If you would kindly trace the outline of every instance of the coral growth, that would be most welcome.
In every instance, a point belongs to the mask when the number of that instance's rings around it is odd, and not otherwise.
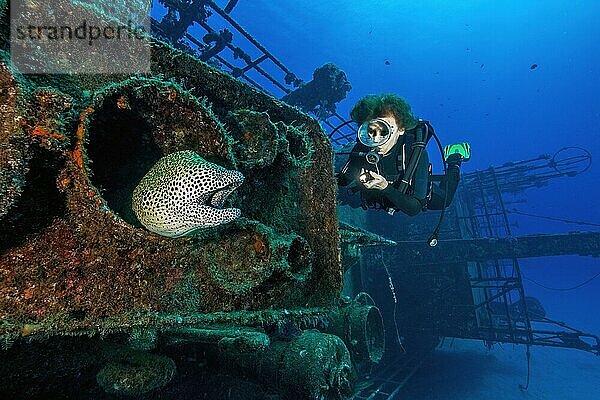
[[[175,363],[169,358],[162,356],[149,353],[140,352],[128,354],[128,357],[117,361],[112,361],[100,370],[97,375],[98,384],[108,393],[118,395],[138,396],[146,393],[154,389],[162,387],[169,383],[175,374],[176,368]]]

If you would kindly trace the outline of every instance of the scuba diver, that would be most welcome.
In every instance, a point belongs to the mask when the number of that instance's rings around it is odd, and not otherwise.
[[[351,119],[360,126],[357,132],[357,142],[349,154],[348,160],[337,175],[338,185],[342,187],[350,187],[345,196],[340,190],[340,204],[346,203],[353,207],[384,209],[391,214],[398,210],[412,217],[425,209],[442,210],[451,203],[459,182],[461,163],[470,159],[470,145],[466,143],[446,146],[444,153],[445,174],[441,176],[432,175],[426,145],[430,138],[434,135],[442,152],[442,148],[430,123],[416,118],[411,111],[410,105],[402,98],[394,94],[369,95],[359,100],[350,113]]]

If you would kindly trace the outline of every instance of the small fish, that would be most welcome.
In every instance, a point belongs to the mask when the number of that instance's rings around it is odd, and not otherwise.
[[[538,64],[535,64],[535,63],[531,65],[530,68],[532,70],[536,69],[538,66]]]
[[[483,68],[484,66],[483,62],[480,66],[480,68]]]
[[[391,62],[389,60],[385,60],[384,64],[387,65],[391,65]]]

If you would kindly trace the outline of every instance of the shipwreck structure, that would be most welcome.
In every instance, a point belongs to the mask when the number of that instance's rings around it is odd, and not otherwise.
[[[525,191],[548,185],[555,179],[566,179],[589,170],[592,156],[584,149],[571,147],[522,161],[512,161],[483,170],[463,173],[454,203],[447,209],[438,244],[432,248],[427,240],[437,223],[439,213],[428,212],[416,217],[394,216],[392,222],[386,213],[356,211],[343,206],[339,211],[343,235],[348,236],[346,253],[353,256],[345,258],[345,292],[367,291],[382,310],[386,324],[387,354],[400,352],[399,341],[404,352],[401,376],[409,376],[420,364],[423,355],[436,346],[443,337],[481,340],[490,347],[497,343],[512,343],[524,345],[569,348],[600,355],[600,337],[551,318],[538,299],[526,295],[519,261],[524,258],[569,255],[600,257],[600,235],[597,231],[515,236],[512,231],[513,216],[523,214],[515,207],[526,201]],[[383,377],[358,395],[365,395],[390,386],[390,378]],[[360,224],[371,232],[361,234],[362,241],[342,222]],[[569,221],[585,225],[583,221]]]
[[[86,75],[22,75],[12,64],[8,49],[8,3],[0,1],[0,278],[0,395],[27,398],[90,396],[134,396],[176,398],[202,393],[209,398],[226,398],[238,389],[256,396],[266,390],[288,399],[348,397],[358,368],[381,360],[384,346],[383,322],[377,307],[364,301],[341,300],[342,278],[331,144],[316,120],[158,39],[147,39],[152,51],[151,73],[144,76]],[[180,150],[192,150],[210,162],[241,171],[247,179],[227,202],[241,210],[241,220],[179,239],[162,237],[143,228],[131,210],[131,193],[142,177],[162,156]],[[217,383],[220,375],[227,375],[230,383],[226,387]],[[88,7],[88,2],[74,2],[74,7]]]
[[[572,157],[546,156],[463,175],[460,191],[444,225],[438,247],[431,249],[424,240],[437,220],[436,212],[395,222],[393,230],[376,215],[338,210],[333,165],[334,149],[354,139],[354,131],[334,109],[350,87],[341,69],[325,64],[309,83],[301,80],[229,15],[238,1],[230,0],[221,8],[213,1],[160,0],[167,14],[152,21],[151,73],[143,75],[22,75],[10,60],[7,1],[0,2],[0,398],[128,398],[294,399],[391,398],[443,336],[480,339],[487,343],[502,342],[575,348],[598,353],[598,338],[548,319],[541,305],[524,294],[518,258],[554,254],[598,255],[598,233],[590,232],[513,238],[504,195],[544,185],[552,179],[582,172],[590,159],[583,151]],[[140,180],[162,156],[181,150],[193,150],[208,161],[243,173],[245,182],[226,202],[241,210],[242,219],[175,240],[144,230],[131,209],[131,194]],[[394,360],[357,393],[353,383],[359,374],[386,357]],[[92,0],[69,2],[107,18]],[[324,133],[318,121],[270,95],[296,105],[319,119],[330,133]],[[230,28],[213,27],[209,17],[220,17]],[[370,228],[371,233],[337,221],[339,211],[343,221]],[[191,27],[202,27],[204,35],[193,34]],[[549,324],[553,329],[541,329],[535,324]],[[243,37],[247,48],[235,41]]]
[[[519,258],[569,254],[598,256],[598,232],[578,232],[560,235],[512,236],[510,218],[519,212],[509,203],[529,189],[545,186],[554,179],[573,176],[586,171],[591,163],[591,155],[583,149],[570,147],[556,153],[463,174],[461,186],[452,208],[448,210],[438,246],[431,249],[425,241],[438,221],[438,213],[427,213],[417,218],[396,218],[391,225],[388,217],[360,211],[355,213],[341,207],[340,247],[344,276],[344,293],[366,304],[378,304],[384,316],[386,337],[386,354],[390,361],[373,382],[356,394],[355,398],[391,398],[410,377],[422,360],[439,342],[440,337],[480,339],[489,346],[497,342],[572,348],[596,353],[600,350],[598,337],[547,318],[540,302],[524,294]],[[325,66],[316,71],[311,82],[305,83],[236,22],[230,14],[238,2],[231,0],[222,9],[213,1],[184,2],[164,1],[167,12],[161,21],[154,21],[156,32],[184,50],[212,63],[256,88],[297,106],[320,120],[336,153],[336,161],[342,161],[345,146],[356,139],[356,127],[335,111],[335,102],[340,101],[350,87],[341,71],[331,66]],[[215,19],[225,25],[225,30],[211,26]],[[366,227],[370,232],[347,225]]]

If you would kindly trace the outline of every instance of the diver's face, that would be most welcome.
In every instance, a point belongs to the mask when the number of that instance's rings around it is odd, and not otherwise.
[[[404,134],[404,129],[400,130],[397,124],[396,119],[392,116],[385,116],[379,118],[383,120],[389,125],[389,136],[388,140],[385,140],[381,145],[377,146],[378,152],[382,154],[386,155],[397,142],[399,137]]]
[[[388,136],[393,132],[390,132],[388,126],[387,126],[379,121],[373,120],[368,126],[368,134],[371,139],[372,143],[378,144],[388,140]],[[379,118],[382,119],[384,118]]]
[[[383,147],[392,140],[395,143],[400,132],[397,125],[396,120],[392,115],[386,115],[364,122],[359,128],[357,134],[357,139],[363,144],[369,147],[374,148]]]
[[[384,116],[379,118],[373,122],[369,124],[369,128],[368,132],[374,143],[379,143],[383,142],[393,135],[398,132],[398,127],[395,118],[392,116]],[[382,120],[386,122],[387,126],[378,121],[377,120]]]

